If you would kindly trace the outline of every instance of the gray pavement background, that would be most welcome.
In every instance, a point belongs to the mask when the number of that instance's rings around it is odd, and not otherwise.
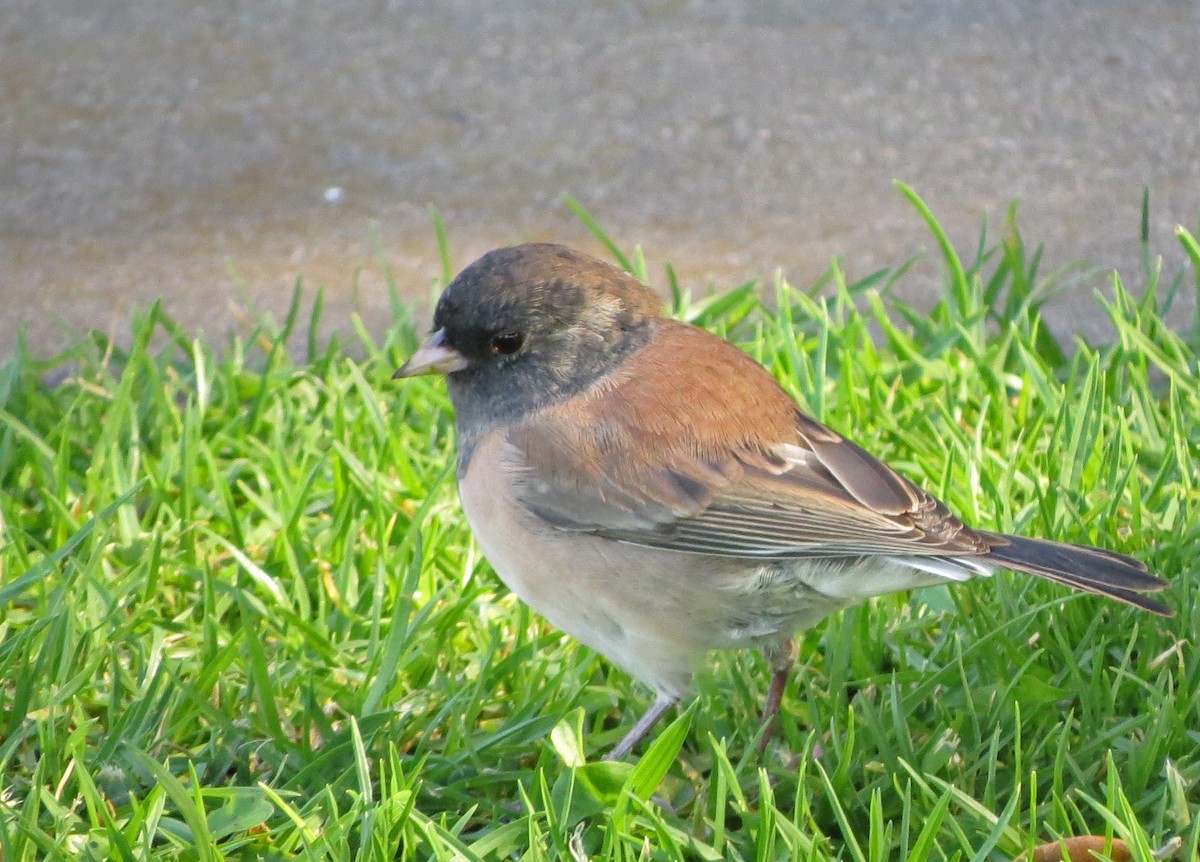
[[[812,280],[839,254],[852,278],[934,246],[919,219],[891,185],[895,177],[915,186],[964,250],[972,249],[985,213],[996,228],[1014,197],[1026,239],[1045,243],[1050,269],[1083,258],[1098,269],[1077,282],[1056,310],[1057,327],[1100,333],[1090,295],[1117,267],[1133,287],[1142,286],[1137,239],[1142,188],[1150,187],[1152,242],[1172,272],[1183,261],[1172,228],[1200,223],[1200,7],[1194,0],[1144,2],[1013,0],[1005,3],[670,0],[568,4],[548,2],[189,2],[97,3],[92,0],[2,0],[0,39],[0,358],[10,353],[19,324],[38,353],[49,353],[89,326],[121,332],[131,306],[164,297],[169,311],[219,343],[237,318],[236,305],[281,311],[298,276],[329,291],[326,325],[344,328],[354,307],[380,332],[388,316],[370,231],[377,226],[384,254],[411,296],[427,299],[438,258],[425,205],[435,203],[445,215],[458,267],[493,246],[538,237],[598,248],[560,201],[564,191],[577,198],[624,247],[642,242],[656,276],[670,259],[692,289],[732,284],[781,265],[797,284]],[[908,297],[919,300],[937,290],[935,259],[904,282]],[[339,202],[324,199],[331,186],[344,190]]]

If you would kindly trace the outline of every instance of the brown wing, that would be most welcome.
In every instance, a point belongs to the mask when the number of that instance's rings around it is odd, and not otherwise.
[[[666,321],[649,344],[618,371],[569,404],[548,409],[507,434],[507,453],[519,478],[518,497],[528,509],[559,529],[588,532],[642,545],[727,556],[774,558],[856,555],[877,553],[937,555],[987,553],[988,543],[953,516],[943,504],[852,443],[804,414],[763,368],[732,345],[695,327]]]

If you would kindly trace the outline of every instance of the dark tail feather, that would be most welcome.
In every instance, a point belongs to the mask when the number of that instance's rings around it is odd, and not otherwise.
[[[1174,616],[1172,608],[1139,594],[1158,591],[1168,586],[1168,582],[1148,573],[1145,565],[1133,558],[1096,548],[1002,534],[980,533],[992,546],[988,557],[1003,567],[1036,575],[1085,591],[1110,597],[1162,616]]]

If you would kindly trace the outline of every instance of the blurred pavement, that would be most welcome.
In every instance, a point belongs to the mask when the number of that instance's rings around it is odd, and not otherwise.
[[[916,301],[937,291],[935,245],[891,180],[914,185],[966,255],[973,249],[985,214],[997,230],[1014,197],[1026,239],[1046,244],[1046,271],[1082,258],[1096,267],[1056,306],[1056,326],[1101,332],[1090,296],[1118,268],[1133,288],[1141,288],[1138,236],[1142,188],[1150,187],[1152,242],[1172,273],[1183,261],[1172,228],[1200,223],[1200,5],[1191,0],[1137,3],[1012,0],[1006,3],[675,0],[565,4],[550,2],[213,2],[97,3],[92,0],[6,0],[0,35],[0,358],[10,354],[20,324],[37,352],[46,354],[91,326],[122,333],[130,307],[164,297],[169,311],[220,344],[243,306],[282,312],[297,276],[328,291],[325,325],[344,329],[354,307],[381,333],[388,313],[372,231],[407,294],[425,301],[439,265],[426,204],[437,204],[448,225],[456,267],[493,246],[539,237],[599,248],[560,200],[564,192],[576,197],[624,248],[643,244],[656,280],[668,259],[695,291],[783,268],[795,283],[811,282],[837,254],[852,278],[927,249],[930,260],[902,283]]]

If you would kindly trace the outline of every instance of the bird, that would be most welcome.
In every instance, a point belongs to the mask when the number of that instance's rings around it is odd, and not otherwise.
[[[933,495],[802,410],[769,371],[728,340],[666,315],[660,296],[627,272],[562,244],[530,243],[494,249],[459,272],[437,301],[430,334],[393,378],[443,374],[455,416],[458,488],[463,512],[481,549],[502,582],[546,620],[650,686],[656,699],[607,756],[624,759],[690,687],[694,673],[712,650],[761,648],[771,672],[759,748],[769,738],[796,655],[794,634],[843,609],[881,594],[967,580],[1003,569],[1030,574],[1170,617],[1171,608],[1142,594],[1169,586],[1134,558],[1102,549],[970,528]]]

